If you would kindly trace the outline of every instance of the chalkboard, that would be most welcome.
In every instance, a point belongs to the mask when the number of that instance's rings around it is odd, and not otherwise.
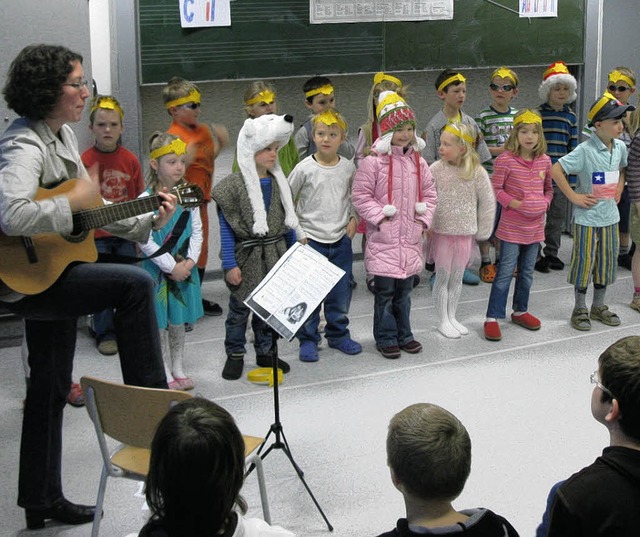
[[[557,18],[525,19],[497,4],[517,10],[518,0],[458,0],[454,2],[454,19],[446,21],[334,24],[309,25],[309,0],[232,0],[231,5],[231,27],[184,29],[180,27],[179,0],[139,0],[140,67],[142,84],[163,83],[175,74],[196,81],[250,78],[266,78],[324,74],[437,69],[446,67],[465,68],[500,66],[545,65],[559,59],[572,64],[583,64],[585,0],[561,0]]]

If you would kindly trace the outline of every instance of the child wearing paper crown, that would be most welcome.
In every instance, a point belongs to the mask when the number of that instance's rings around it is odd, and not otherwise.
[[[589,125],[595,127],[595,133],[570,153],[559,159],[552,167],[552,177],[557,186],[574,206],[574,222],[572,227],[573,247],[568,282],[574,285],[575,306],[571,316],[571,324],[576,330],[587,331],[591,329],[591,320],[597,320],[609,326],[619,326],[620,318],[605,305],[605,295],[607,286],[615,282],[619,241],[617,224],[620,219],[616,205],[620,198],[625,181],[625,168],[627,164],[627,150],[624,142],[618,139],[623,129],[623,117],[633,106],[623,104],[608,93],[604,93],[591,107],[588,114]],[[588,285],[592,278],[594,287],[593,303],[589,312],[586,306],[586,294]],[[574,192],[567,179],[566,174],[577,174],[577,182]]]
[[[563,61],[553,62],[545,71],[538,92],[540,98],[543,102],[539,107],[548,154],[554,165],[560,158],[569,153],[578,145],[578,132],[577,117],[568,104],[575,102],[577,95],[577,81],[569,72],[568,68]],[[562,270],[565,265],[558,257],[558,253],[561,246],[561,238],[569,210],[567,198],[558,185],[554,184],[553,198],[546,216],[544,246],[535,266],[535,270],[547,274],[551,270]],[[575,184],[575,176],[571,176],[569,180],[570,184]]]
[[[477,154],[473,148],[475,140],[472,127],[459,123],[448,123],[440,134],[439,160],[430,166],[435,185],[438,199],[432,226],[428,234],[427,261],[435,264],[437,276],[433,289],[436,310],[441,320],[437,330],[447,338],[458,338],[469,333],[468,329],[456,320],[456,312],[461,294],[464,271],[476,255],[476,240],[487,240],[493,229],[496,203],[488,173],[481,165]]]
[[[194,387],[193,381],[188,377],[183,368],[185,337],[184,323],[195,323],[203,314],[202,300],[199,277],[196,264],[202,246],[203,236],[199,208],[185,209],[178,205],[169,225],[157,231],[152,231],[147,243],[140,243],[141,250],[147,256],[151,256],[160,249],[179,220],[184,221],[183,212],[188,211],[184,228],[175,246],[171,251],[142,262],[142,266],[150,273],[155,283],[155,309],[158,322],[166,377],[169,389],[189,390]],[[140,197],[154,195],[164,187],[170,189],[185,182],[187,144],[176,136],[166,133],[156,132],[151,136],[148,181],[148,188]]]
[[[240,172],[230,174],[214,186],[211,197],[217,202],[221,239],[221,253],[225,282],[231,293],[227,318],[225,324],[225,349],[227,357],[222,373],[224,379],[235,380],[240,378],[243,371],[246,340],[246,329],[250,310],[243,302],[296,239],[296,233],[301,234],[292,199],[290,187],[282,171],[278,158],[278,150],[286,145],[293,131],[293,118],[288,115],[282,116],[267,114],[259,117],[246,119],[238,137],[237,154]],[[271,329],[256,315],[252,315],[252,324],[257,366],[269,368],[272,364],[273,337]],[[278,366],[285,373],[289,373],[290,365],[278,358]]]
[[[544,217],[553,197],[553,187],[551,177],[551,161],[546,152],[546,145],[542,129],[542,120],[539,114],[526,108],[515,115],[513,129],[506,143],[504,152],[496,158],[492,182],[497,201],[503,207],[495,235],[500,241],[501,260],[497,267],[497,273],[492,285],[484,326],[485,339],[496,341],[502,338],[498,319],[505,318],[507,300],[513,274],[517,270],[513,300],[512,322],[530,330],[538,330],[541,325],[540,320],[528,313],[528,304],[534,269],[540,241],[544,235]]]
[[[322,304],[326,321],[325,334],[329,347],[335,348],[348,355],[355,355],[362,351],[361,345],[350,338],[348,314],[351,297],[350,281],[353,261],[352,239],[356,231],[356,215],[351,205],[351,186],[355,168],[353,162],[338,155],[337,151],[345,136],[347,125],[343,117],[333,108],[314,116],[312,134],[316,152],[299,163],[288,178],[291,188],[296,211],[303,233],[301,240],[326,257],[334,264],[346,272],[328,294]],[[299,357],[301,361],[314,362],[318,360],[318,344],[321,339],[318,330],[320,319],[320,306],[311,315],[297,333],[300,344]]]
[[[208,205],[211,200],[211,190],[215,159],[222,149],[228,142],[228,133],[224,126],[214,124],[208,125],[201,123],[199,119],[201,108],[201,93],[196,85],[180,77],[172,77],[161,92],[165,106],[173,121],[167,131],[181,138],[188,146],[186,180],[200,187],[204,195],[204,201],[200,208],[203,233],[203,244],[197,264],[201,284],[204,278],[205,269],[208,259],[208,247],[209,225]],[[222,315],[222,308],[215,302],[203,299],[203,307],[206,315],[217,316]]]
[[[437,195],[429,167],[420,154],[425,142],[415,136],[416,122],[414,112],[397,93],[386,91],[380,94],[377,112],[381,135],[373,144],[371,154],[362,160],[355,176],[352,191],[352,202],[360,217],[367,222],[367,247],[365,251],[365,267],[374,277],[374,321],[373,332],[377,348],[385,358],[399,358],[402,350],[409,353],[419,353],[423,346],[414,339],[410,326],[411,293],[415,276],[422,270],[422,233],[431,226],[435,210]]]

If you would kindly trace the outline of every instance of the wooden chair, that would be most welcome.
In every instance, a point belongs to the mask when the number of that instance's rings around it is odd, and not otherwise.
[[[94,425],[103,462],[96,503],[96,512],[91,533],[92,537],[98,537],[107,480],[108,477],[121,477],[141,481],[145,481],[149,468],[151,444],[157,425],[173,404],[191,398],[190,394],[184,391],[144,388],[113,383],[84,375],[80,381],[85,396],[87,410]],[[264,443],[264,438],[243,435],[246,463],[255,466],[257,474],[264,519],[270,524],[270,516],[261,458],[254,452]],[[121,443],[112,453],[108,450],[106,436]]]

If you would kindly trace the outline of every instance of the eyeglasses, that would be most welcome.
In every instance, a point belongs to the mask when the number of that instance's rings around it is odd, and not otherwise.
[[[615,397],[610,390],[600,383],[598,379],[599,375],[598,369],[591,374],[590,378],[590,382],[598,387],[605,393],[610,397],[615,400]]]
[[[511,91],[515,89],[515,86],[510,84],[503,85],[499,85],[492,83],[489,86],[491,90],[496,91],[502,91],[507,92]]]
[[[88,81],[86,80],[81,80],[80,82],[68,83],[63,83],[62,86],[67,86],[72,87],[77,90],[79,91],[84,87],[88,87]]]
[[[621,92],[630,91],[631,89],[630,87],[624,86],[617,86],[612,84],[608,86],[608,90],[611,92],[616,92],[614,91]]]
[[[191,103],[186,103],[182,105],[184,107],[192,110],[196,110],[201,107],[200,103],[197,103],[193,102]]]

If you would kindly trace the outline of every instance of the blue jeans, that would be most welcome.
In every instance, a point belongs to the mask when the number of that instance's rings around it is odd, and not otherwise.
[[[34,509],[46,509],[62,497],[61,464],[63,410],[70,387],[77,330],[77,318],[109,308],[117,310],[114,316],[122,375],[125,384],[161,388],[167,388],[155,314],[153,281],[147,272],[137,266],[103,263],[83,263],[70,266],[50,288],[40,294],[27,296],[14,303],[5,303],[6,308],[25,319],[25,334],[29,353],[30,381],[24,408],[20,458],[18,504],[22,507]]]
[[[374,300],[374,312],[373,333],[376,344],[378,348],[399,345],[405,345],[414,339],[411,329],[410,322],[411,299],[410,294],[413,289],[414,276],[404,279],[398,279],[380,276],[374,276],[375,295]]]
[[[312,240],[308,240],[308,245],[327,258],[332,263],[345,271],[343,276],[326,296],[323,302],[310,316],[298,332],[297,336],[300,342],[311,341],[318,343],[321,339],[318,330],[320,319],[320,308],[324,307],[326,323],[325,336],[328,341],[336,344],[345,339],[350,337],[348,326],[349,322],[348,315],[351,298],[351,288],[349,284],[352,272],[353,253],[351,240],[346,234],[339,241],[330,244],[322,243]]]
[[[500,260],[497,266],[497,273],[492,286],[486,316],[490,318],[502,319],[506,318],[506,305],[510,286],[514,271],[517,267],[517,272],[513,300],[513,311],[522,312],[527,312],[529,297],[533,279],[533,272],[539,247],[538,243],[524,245],[512,243],[500,240]]]
[[[229,301],[229,305],[227,317],[225,323],[225,339],[224,343],[227,356],[236,355],[242,355],[246,354],[246,331],[249,314],[253,312],[247,306],[233,295],[231,295]],[[257,314],[253,313],[251,323],[255,338],[254,343],[254,348],[257,356],[269,356],[273,343],[273,334],[272,330]]]
[[[136,256],[136,248],[134,242],[118,237],[113,236],[99,238],[95,240],[96,247],[99,254],[120,255],[134,257]],[[113,309],[106,309],[93,315],[93,328],[95,332],[96,341],[98,344],[102,341],[116,339],[115,329],[113,319]]]

